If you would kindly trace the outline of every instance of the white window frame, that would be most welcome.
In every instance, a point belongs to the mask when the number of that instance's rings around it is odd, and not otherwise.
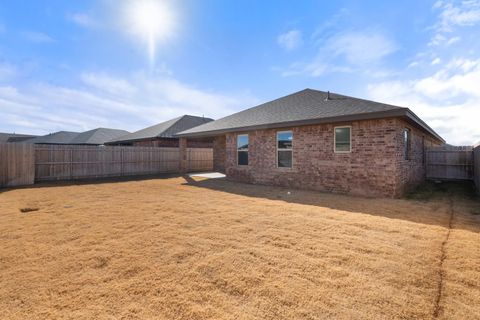
[[[348,125],[346,126],[335,126],[333,132],[334,130],[334,142],[333,146],[334,150],[334,153],[341,154],[347,154],[352,152],[352,126]],[[343,128],[349,128],[350,130],[350,146],[349,151],[337,151],[336,148],[336,129],[340,129]]]
[[[275,159],[276,163],[276,168],[280,169],[284,169],[289,170],[287,169],[292,169],[294,165],[293,149],[293,145],[294,135],[293,130],[285,130],[281,131],[276,131],[275,137],[276,149],[276,155]],[[283,133],[288,133],[291,132],[292,138],[292,147],[289,149],[280,149],[278,146],[278,134]],[[280,167],[278,161],[278,153],[283,151],[290,151],[292,156],[291,167]]]
[[[248,143],[248,147],[250,145],[249,136],[249,134],[247,133],[243,134],[237,134],[236,139],[236,146],[237,162],[237,166],[239,166],[244,167],[249,166],[250,162],[249,155],[249,147],[245,150],[239,150],[238,147],[238,138],[242,136],[247,136]],[[239,164],[239,152],[247,152],[248,164],[244,165]]]

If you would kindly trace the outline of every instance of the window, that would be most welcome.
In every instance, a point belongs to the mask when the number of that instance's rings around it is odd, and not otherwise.
[[[334,151],[337,153],[347,153],[351,152],[351,127],[349,126],[345,126],[343,127],[335,127],[334,130]]]
[[[240,134],[242,135],[237,135],[237,164],[240,165],[248,165],[248,154],[249,138],[248,134]]]
[[[284,167],[285,168],[292,168],[292,151],[293,135],[292,131],[282,131],[277,133],[277,166],[280,168]]]
[[[407,128],[405,128],[403,133],[404,147],[404,159],[407,160],[409,159],[410,153],[411,137],[410,130]]]

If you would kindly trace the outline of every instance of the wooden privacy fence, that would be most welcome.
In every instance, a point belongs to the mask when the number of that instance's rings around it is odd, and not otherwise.
[[[72,180],[86,178],[93,178],[123,176],[174,172],[178,172],[179,168],[179,155],[178,148],[158,148],[136,147],[108,147],[86,146],[58,145],[38,145],[35,149],[35,181],[62,180]]]
[[[427,179],[448,180],[474,180],[474,160],[473,147],[469,146],[453,147],[455,146],[442,146],[440,147],[435,147],[427,149],[426,154],[426,173]]]
[[[213,171],[213,149],[209,148],[187,148],[187,170],[191,172],[200,171]]]
[[[0,187],[7,187],[23,185],[30,185],[37,181],[68,180],[91,178],[142,175],[166,173],[180,173],[180,148],[132,147],[108,147],[65,145],[50,145],[16,144],[10,143],[8,144],[0,144]],[[213,171],[213,150],[209,148],[186,148],[186,172]]]
[[[168,173],[176,173],[180,171],[179,148],[132,147],[107,147],[60,145],[37,145],[35,149],[35,181],[70,180],[88,178],[94,178]],[[213,149],[187,149],[188,171],[207,171],[213,169]]]
[[[28,144],[18,144],[7,143],[3,144],[0,144],[0,187],[11,187],[25,185],[29,185],[34,183],[35,170],[34,161],[34,145]]]
[[[474,149],[474,180],[477,190],[477,191],[480,195],[480,142]]]

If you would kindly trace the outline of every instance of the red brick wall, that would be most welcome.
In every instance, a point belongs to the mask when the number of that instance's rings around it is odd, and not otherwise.
[[[426,174],[425,167],[425,149],[432,146],[441,144],[439,140],[434,139],[429,135],[407,123],[407,122],[398,118],[397,133],[397,167],[397,186],[396,195],[400,196],[413,189],[417,186],[425,181]],[[405,159],[405,152],[404,129],[409,129],[411,136],[410,151],[407,159]]]
[[[416,170],[412,173],[407,170],[399,157],[399,139],[404,125],[400,119],[386,119],[361,121],[342,124],[352,126],[352,152],[345,154],[334,153],[334,127],[339,125],[330,124],[306,126],[291,128],[293,132],[293,168],[276,168],[276,129],[261,130],[248,132],[249,136],[249,166],[236,166],[236,134],[232,133],[226,135],[226,171],[228,179],[245,182],[342,193],[371,196],[384,196],[391,197],[401,195],[406,188],[398,184],[407,183],[413,184],[424,178],[418,178],[417,175],[422,175],[422,170],[419,170],[418,156],[408,164]],[[417,140],[411,152],[417,152]],[[399,165],[402,166],[403,173],[399,172]]]
[[[477,193],[480,194],[480,143],[476,145],[474,149],[474,181],[477,189]]]
[[[214,171],[225,173],[226,157],[226,140],[225,136],[218,136],[214,138],[213,145],[213,165]]]
[[[132,146],[153,147],[179,147],[179,143],[178,139],[172,138],[156,138],[158,139],[140,141],[132,142],[131,144]],[[213,144],[211,141],[204,141],[188,140],[187,147],[190,148],[212,148]]]
[[[178,139],[174,139],[158,138],[159,139],[150,140],[136,141],[131,144],[132,146],[151,147],[178,147],[179,145]]]

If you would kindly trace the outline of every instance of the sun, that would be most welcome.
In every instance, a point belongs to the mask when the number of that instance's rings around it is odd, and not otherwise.
[[[134,34],[134,36],[145,42],[148,48],[148,53],[150,61],[153,63],[155,56],[157,43],[165,41],[172,36],[175,28],[175,15],[173,10],[169,1],[163,0],[133,0],[129,2],[126,12],[128,23],[129,32]]]

